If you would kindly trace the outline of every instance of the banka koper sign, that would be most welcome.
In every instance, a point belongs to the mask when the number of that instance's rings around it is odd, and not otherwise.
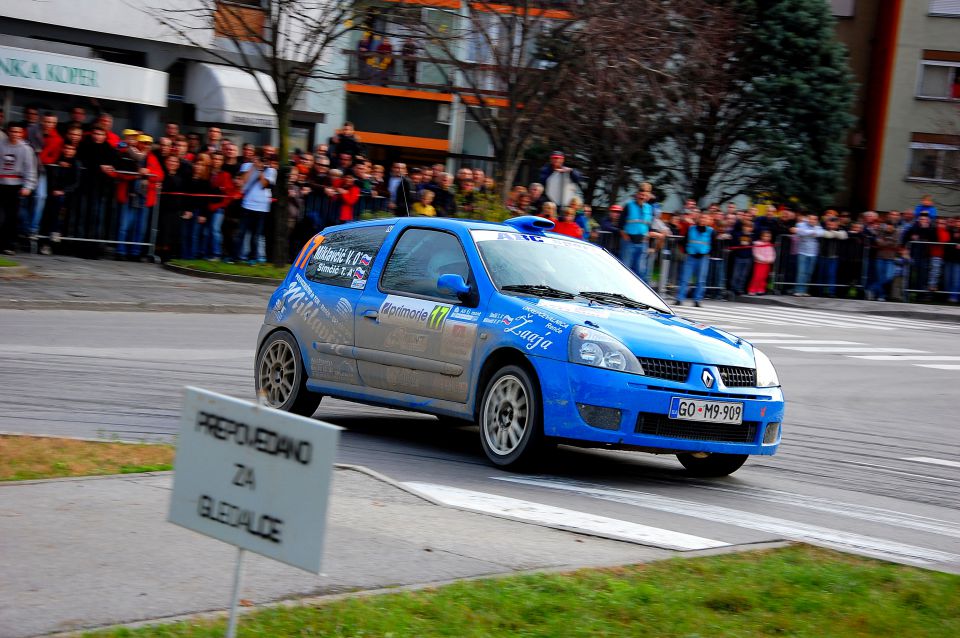
[[[93,59],[5,46],[0,46],[0,86],[5,86],[91,97],[162,107],[166,107],[168,78],[166,73],[151,69]]]
[[[168,521],[237,546],[314,573],[319,573],[324,539],[330,484],[340,428],[319,421],[290,414],[248,402],[194,388],[186,388],[177,446],[173,489]]]

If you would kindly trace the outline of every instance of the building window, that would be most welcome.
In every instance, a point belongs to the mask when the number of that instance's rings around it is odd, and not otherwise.
[[[923,60],[921,67],[921,73],[917,96],[922,98],[952,100],[960,100],[960,62],[951,62]]]
[[[911,142],[910,147],[910,163],[908,175],[908,180],[944,182],[948,183],[957,182],[960,175],[960,144],[947,144],[924,142]]]
[[[929,14],[933,16],[943,16],[960,17],[960,0],[930,0],[929,10]]]
[[[831,5],[832,15],[835,17],[854,17],[855,13],[855,0],[831,0]]]

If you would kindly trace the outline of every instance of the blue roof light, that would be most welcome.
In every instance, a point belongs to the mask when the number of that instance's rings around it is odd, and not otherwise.
[[[537,216],[528,215],[526,216],[515,217],[502,222],[505,224],[511,226],[524,233],[531,234],[541,234],[546,231],[552,230],[555,226],[555,223],[549,219]]]

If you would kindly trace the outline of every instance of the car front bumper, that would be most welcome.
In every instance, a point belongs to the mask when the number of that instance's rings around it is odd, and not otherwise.
[[[544,431],[547,436],[582,443],[678,452],[702,452],[757,455],[772,455],[777,451],[784,412],[783,394],[780,388],[725,388],[719,380],[711,390],[700,384],[702,369],[708,368],[715,379],[721,379],[715,366],[693,364],[686,383],[590,367],[535,356],[532,361],[538,375],[543,397]],[[711,401],[734,401],[743,403],[742,425],[730,425],[670,419],[668,415],[672,397]]]

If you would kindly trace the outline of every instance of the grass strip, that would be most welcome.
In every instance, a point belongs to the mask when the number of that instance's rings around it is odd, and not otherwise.
[[[167,445],[86,441],[58,438],[0,435],[0,481],[28,480],[114,474],[124,474],[171,470],[175,452],[174,447]]]
[[[19,266],[19,263],[15,261],[2,257],[0,257],[0,267],[14,267]]]
[[[284,278],[289,270],[289,266],[279,267],[269,263],[248,264],[244,262],[229,263],[221,261],[193,260],[178,260],[169,261],[173,265],[205,272],[280,280]]]
[[[814,547],[800,545],[781,549],[692,559],[681,558],[645,565],[557,574],[530,575],[458,583],[434,589],[336,601],[320,606],[303,605],[265,609],[240,617],[239,636],[422,637],[479,637],[484,636],[564,637],[641,636],[704,638],[779,636],[819,638],[826,636],[952,638],[960,635],[960,577],[863,558]],[[84,634],[91,637],[163,638],[204,638],[224,635],[224,621],[206,621]]]

